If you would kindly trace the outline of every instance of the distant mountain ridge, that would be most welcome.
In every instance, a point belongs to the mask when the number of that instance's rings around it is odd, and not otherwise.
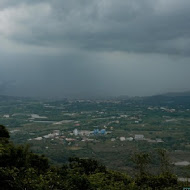
[[[190,91],[187,91],[183,92],[169,92],[161,95],[164,96],[168,96],[172,97],[181,96],[190,96]]]
[[[128,100],[133,99],[137,100],[148,99],[157,99],[171,97],[171,98],[178,97],[186,97],[184,98],[190,97],[190,91],[187,91],[183,92],[170,92],[166,93],[147,96],[130,96],[126,95],[112,96],[108,96],[102,97],[104,96],[96,97],[88,97],[83,98],[81,97],[75,98],[71,97],[65,98],[66,97],[60,98],[49,98],[48,100],[57,100],[68,99],[75,100],[79,99],[94,100],[98,99],[105,100]],[[48,99],[46,98],[28,97],[12,96],[8,95],[4,95],[0,94],[0,99],[1,101],[4,100],[6,101],[13,100],[31,99],[40,100],[46,100]]]
[[[174,92],[157,95],[144,97],[142,97],[143,104],[144,103],[148,105],[163,106],[179,105],[178,106],[182,105],[187,108],[189,108],[190,106],[190,93],[189,91],[187,92]]]

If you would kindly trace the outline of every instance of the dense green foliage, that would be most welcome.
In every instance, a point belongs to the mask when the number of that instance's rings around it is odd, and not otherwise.
[[[9,138],[9,136],[10,138],[9,133],[3,125],[0,125],[0,138]]]
[[[59,190],[123,190],[130,189],[128,190],[149,189],[181,189],[184,184],[180,185],[177,181],[177,177],[168,170],[167,158],[164,151],[160,151],[161,163],[162,170],[160,174],[154,175],[149,174],[146,170],[150,161],[150,156],[144,153],[134,155],[134,162],[139,172],[134,178],[130,177],[126,174],[115,171],[108,170],[108,169],[97,161],[91,159],[69,158],[68,164],[64,164],[61,168],[50,164],[47,158],[33,153],[30,151],[28,146],[16,146],[8,140],[9,134],[4,126],[0,126],[0,184],[1,190]]]

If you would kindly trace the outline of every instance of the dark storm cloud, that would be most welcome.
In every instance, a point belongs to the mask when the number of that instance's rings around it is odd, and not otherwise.
[[[32,0],[0,0],[0,83],[1,93],[10,95],[31,96],[72,96],[121,95],[150,95],[164,92],[189,90],[190,50],[190,11],[189,13],[190,4],[189,0],[117,0]],[[15,81],[9,85],[6,81]]]
[[[3,25],[0,28],[0,33],[8,39],[17,43],[40,46],[48,46],[62,48],[77,48],[94,51],[122,51],[133,52],[162,53],[186,55],[190,54],[190,24],[189,26],[190,15],[189,11],[190,5],[190,0],[166,0],[168,1],[160,0],[156,1],[146,0],[133,0],[129,1],[117,0],[93,0],[89,1],[85,0],[74,0],[36,1],[29,1],[17,0],[13,1],[2,1],[0,5],[2,8],[0,14],[1,21]]]

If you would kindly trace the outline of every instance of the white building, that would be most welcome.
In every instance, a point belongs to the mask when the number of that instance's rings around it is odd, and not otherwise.
[[[128,141],[133,141],[133,137],[129,137],[125,139]]]
[[[78,129],[74,129],[73,132],[73,133],[76,137],[79,133]]]
[[[127,139],[124,137],[120,137],[120,141],[125,141]]]
[[[156,138],[156,142],[159,143],[163,143],[164,141],[162,139],[158,138]]]
[[[135,135],[134,139],[137,140],[144,140],[144,135],[140,134],[135,134]]]
[[[42,136],[47,139],[48,138],[54,138],[55,136],[55,134],[50,134]]]
[[[80,135],[85,136],[89,136],[92,132],[87,130],[81,130],[79,133]]]
[[[189,166],[190,164],[190,162],[186,161],[178,161],[180,162],[175,162],[174,165],[179,166]]]
[[[60,134],[60,130],[54,130],[53,133],[55,136],[59,136]]]
[[[38,141],[42,140],[42,137],[36,137],[38,138],[34,138],[34,140],[38,140]]]
[[[5,118],[9,118],[11,116],[7,114],[7,115],[2,116]]]

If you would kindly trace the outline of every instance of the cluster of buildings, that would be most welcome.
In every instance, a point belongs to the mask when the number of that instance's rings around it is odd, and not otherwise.
[[[52,140],[57,139],[64,140],[67,142],[71,142],[78,141],[76,140],[80,137],[78,136],[82,137],[82,140],[80,141],[93,141],[96,139],[89,139],[89,136],[101,135],[105,135],[111,132],[107,132],[106,129],[94,129],[93,131],[87,130],[81,130],[75,129],[69,134],[68,134],[69,136],[62,136],[62,132],[61,134],[60,130],[55,130],[51,133],[48,134],[41,137],[37,137],[33,139],[29,139],[29,140],[33,140],[40,141],[44,139],[50,139]],[[135,134],[134,137],[125,137],[123,136],[115,138],[111,138],[111,140],[112,142],[118,139],[122,142],[125,141],[146,141],[150,143],[162,143],[164,142],[162,139],[158,138],[155,139],[145,138],[143,134]],[[74,138],[70,136],[77,136],[79,137]]]
[[[163,143],[164,141],[162,139],[158,138],[155,139],[145,138],[144,135],[140,134],[135,134],[134,137],[119,137],[119,140],[122,141],[134,141],[132,140],[137,141],[146,141],[150,143]],[[115,138],[112,138],[111,141],[115,141]]]
[[[159,109],[166,112],[173,113],[177,110],[175,109],[171,109],[164,107],[151,107],[151,106],[146,109],[154,111],[152,110],[159,110]]]
[[[46,139],[51,138],[55,138],[56,136],[60,136],[61,134],[60,130],[54,130],[53,133],[47,134],[49,135],[46,135],[42,136]]]
[[[98,135],[106,135],[107,133],[106,129],[100,129],[102,130],[96,129],[92,130],[94,131],[85,130],[81,130],[75,129],[74,128],[73,133],[75,136],[81,135],[79,136],[83,136]]]
[[[61,136],[61,134],[60,130],[54,130],[53,132],[43,136],[44,137],[37,137],[33,139],[33,140],[35,140],[39,141],[43,139],[54,139],[54,138],[58,139],[60,139],[58,138],[63,139],[61,138],[65,136]],[[30,139],[28,140],[32,140],[32,139]]]
[[[160,107],[160,110],[165,111],[171,113],[175,112],[177,110],[173,109],[169,109],[164,107]]]
[[[33,139],[28,139],[29,141],[32,140],[40,141],[44,139],[49,139],[53,140],[54,139],[58,139],[62,140],[64,139],[68,142],[73,142],[77,140],[74,138],[70,138],[69,136],[81,136],[84,137],[82,141],[88,141],[88,138],[86,138],[87,136],[98,135],[106,135],[107,133],[106,129],[94,129],[93,131],[85,130],[81,130],[75,129],[69,134],[67,135],[70,135],[66,137],[67,136],[62,136],[62,134],[60,130],[55,130],[51,133],[48,134],[41,137],[37,137]]]

